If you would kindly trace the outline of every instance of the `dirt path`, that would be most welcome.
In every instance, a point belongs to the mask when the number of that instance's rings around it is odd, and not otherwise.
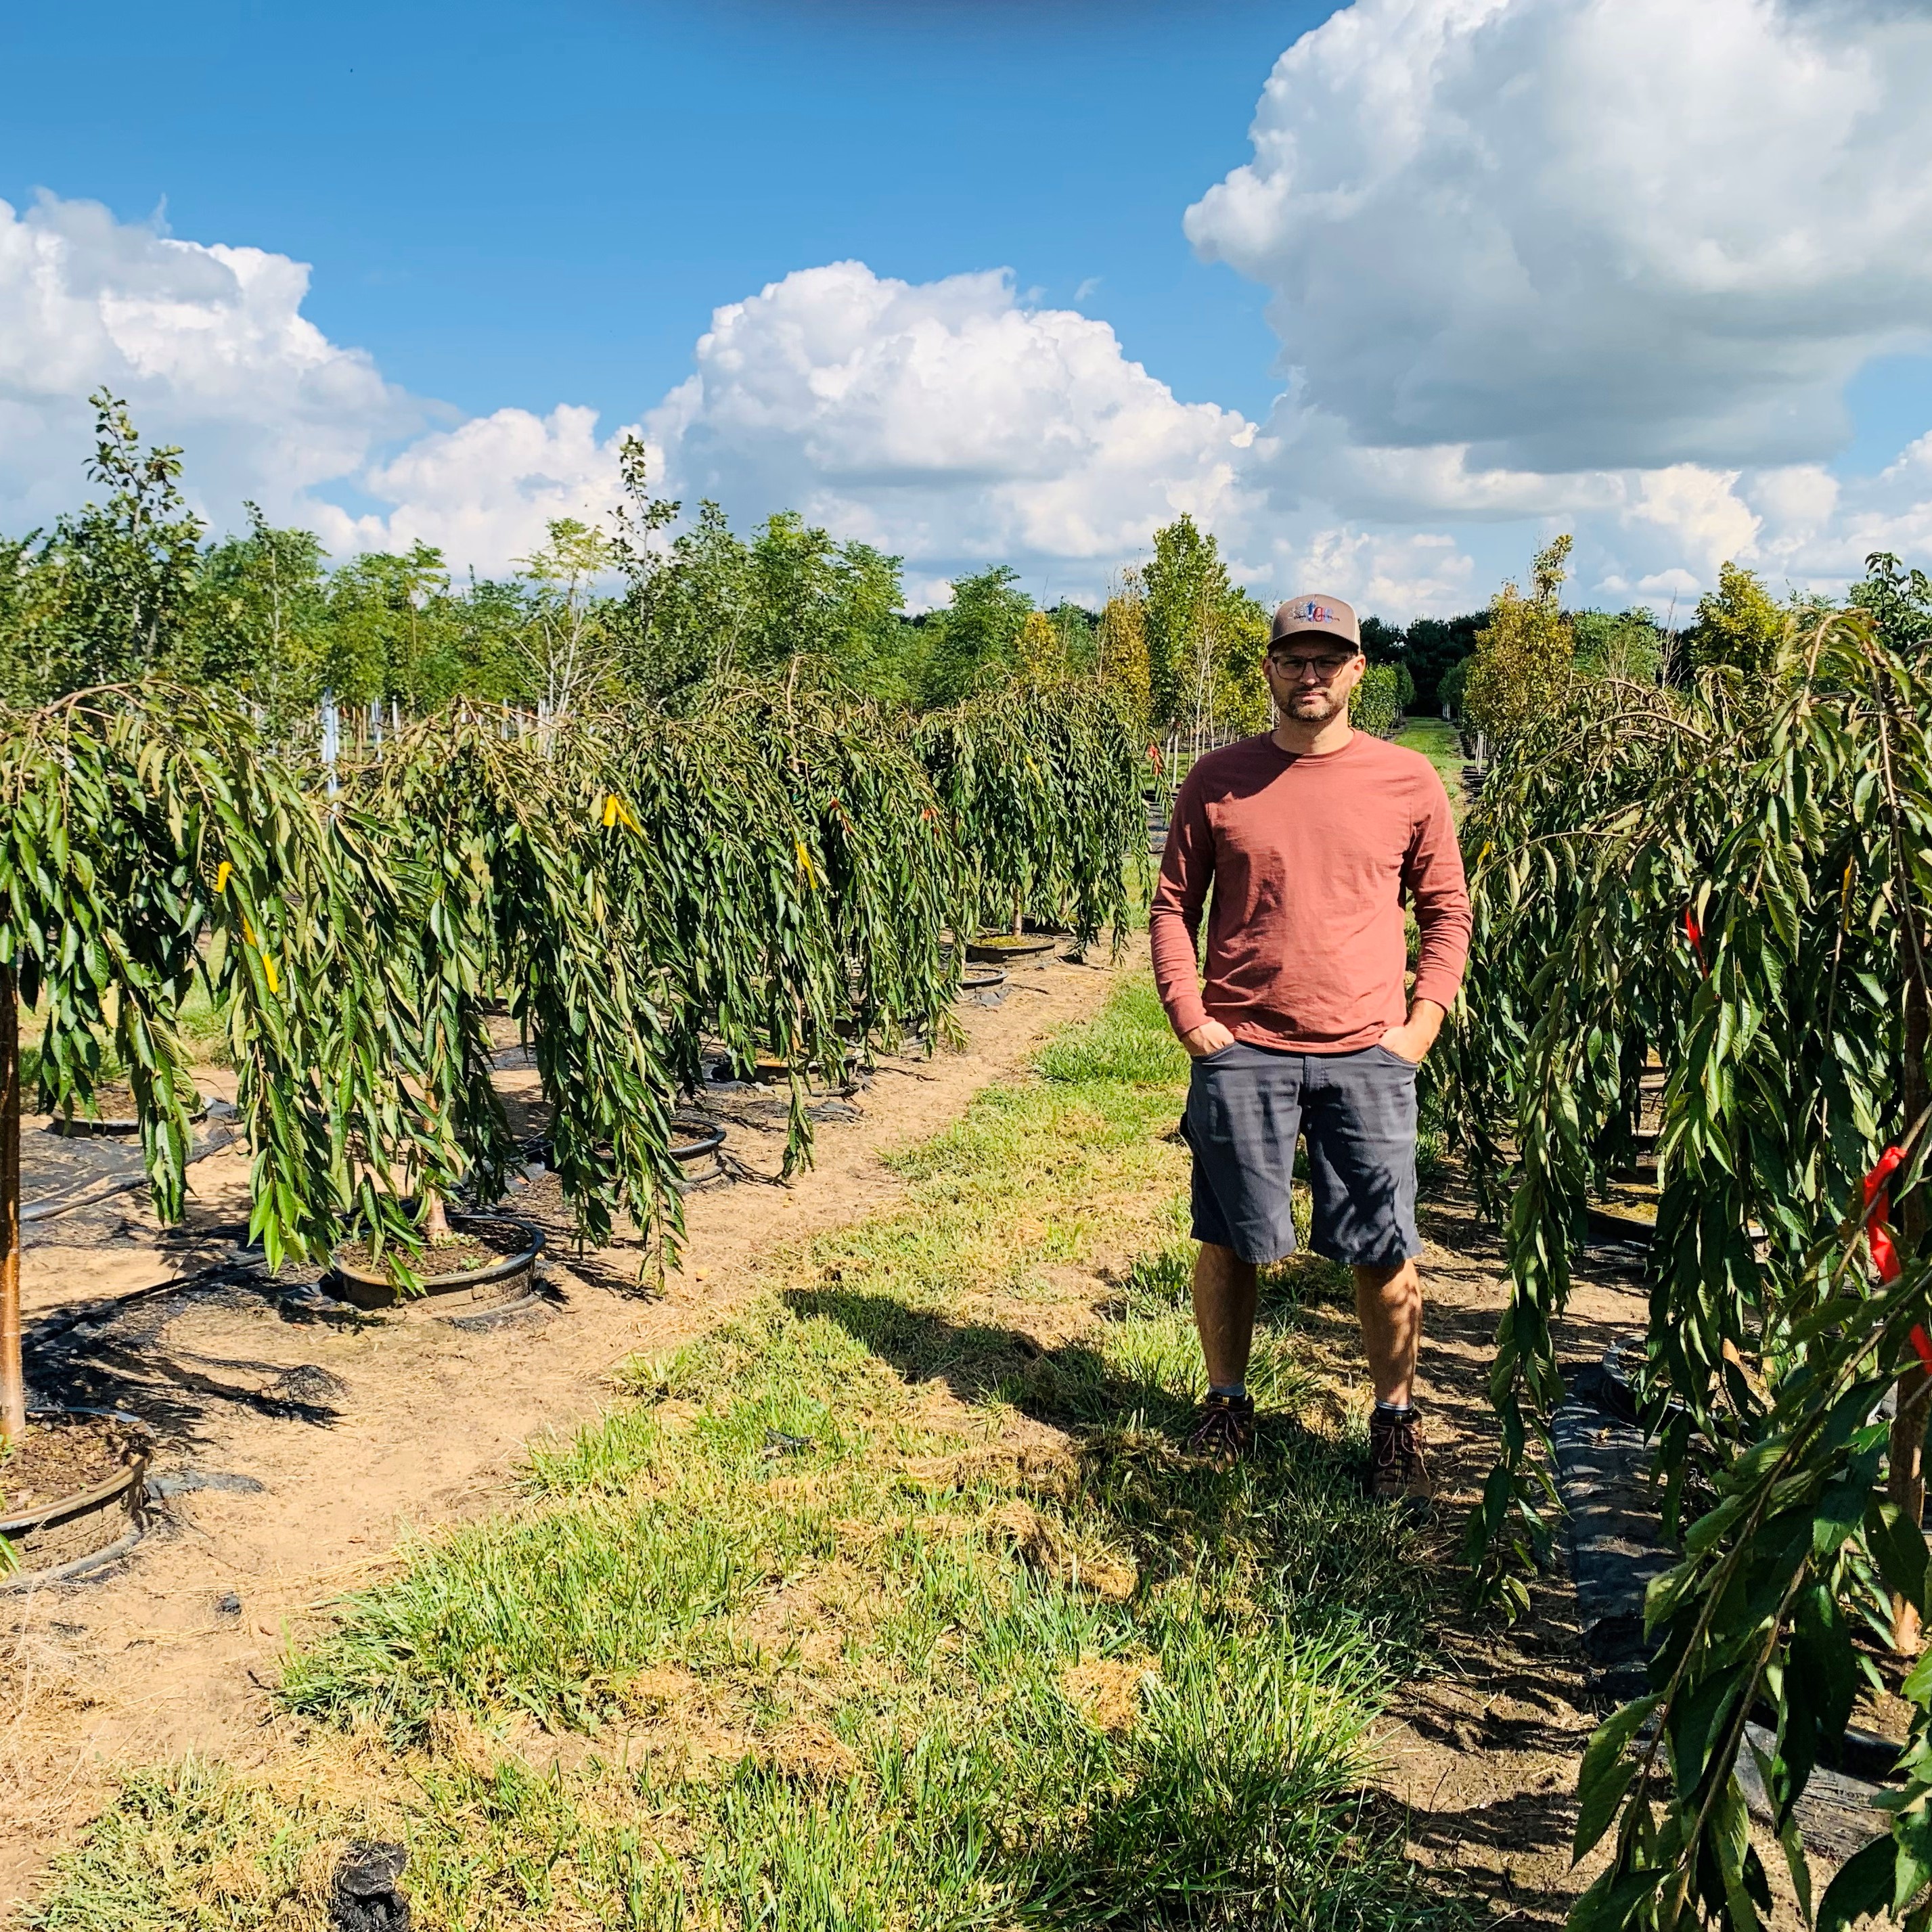
[[[1386,1766],[1382,1789],[1405,1815],[1412,1851],[1423,1865],[1450,1874],[1487,1903],[1498,1922],[1555,1926],[1600,1867],[1600,1857],[1570,1869],[1576,1774],[1584,1744],[1615,1704],[1592,1684],[1579,1639],[1574,1592],[1562,1568],[1533,1586],[1532,1614],[1511,1628],[1450,1607],[1437,1672],[1408,1687],[1380,1738]],[[1507,1300],[1503,1257],[1493,1233],[1478,1220],[1460,1185],[1424,1207],[1429,1332],[1420,1395],[1445,1488],[1434,1530],[1435,1550],[1445,1571],[1462,1572],[1463,1526],[1497,1451],[1498,1435],[1486,1388],[1497,1323]],[[1580,1264],[1568,1317],[1557,1333],[1566,1375],[1599,1359],[1612,1337],[1643,1330],[1646,1302],[1635,1285]]]
[[[549,1269],[554,1305],[532,1317],[479,1331],[418,1315],[350,1327],[289,1322],[267,1284],[243,1275],[132,1304],[113,1300],[230,1257],[245,1211],[245,1166],[231,1152],[194,1168],[192,1218],[181,1236],[165,1238],[141,1209],[110,1204],[25,1255],[28,1328],[51,1340],[28,1371],[47,1396],[130,1408],[154,1422],[163,1439],[153,1473],[174,1492],[154,1532],[118,1570],[100,1580],[4,1602],[10,1634],[0,1662],[9,1720],[0,1738],[0,1900],[17,1904],[48,1858],[98,1806],[113,1766],[208,1753],[244,1768],[267,1752],[269,1694],[283,1648],[338,1594],[392,1564],[399,1539],[500,1505],[522,1443],[542,1429],[566,1430],[610,1400],[611,1372],[629,1356],[668,1348],[724,1318],[751,1288],[755,1258],[791,1239],[872,1213],[898,1192],[880,1156],[935,1132],[982,1086],[1018,1071],[1046,1033],[1098,1010],[1114,980],[1108,971],[1060,964],[1016,974],[1004,1007],[962,1009],[966,1049],[883,1066],[848,1120],[819,1128],[815,1166],[787,1189],[748,1180],[688,1197],[688,1250],[662,1294],[638,1285],[634,1248],[573,1259],[560,1242]],[[729,1148],[759,1174],[776,1172],[781,1137],[740,1125]],[[540,1182],[518,1204],[538,1219],[557,1207]],[[527,1095],[532,1077],[510,1066],[503,1082],[512,1098]]]

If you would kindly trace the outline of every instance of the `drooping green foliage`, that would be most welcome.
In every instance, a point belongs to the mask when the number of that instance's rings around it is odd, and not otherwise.
[[[409,980],[398,963],[412,919],[407,890],[384,866],[380,830],[355,812],[332,812],[232,703],[166,686],[106,688],[34,712],[0,715],[0,967],[29,1007],[44,1004],[39,1104],[58,1112],[88,1100],[110,1040],[134,1090],[158,1211],[172,1220],[181,1213],[194,1088],[176,1024],[180,1005],[198,979],[230,1013],[241,1111],[254,1152],[252,1236],[270,1258],[326,1251],[356,1204],[376,1223],[392,1220],[396,1175],[412,1156],[437,1161],[438,1149],[417,1142],[403,1084],[424,1071],[412,1052]],[[364,1150],[359,1172],[347,1155],[352,1136]]]
[[[967,867],[974,922],[1003,931],[1016,931],[1024,917],[1068,927],[1083,945],[1111,924],[1119,944],[1126,920],[1130,860],[1144,853],[1145,820],[1141,797],[1142,761],[1136,740],[1120,709],[1090,685],[1069,684],[1044,688],[1010,688],[921,720],[914,742],[950,818]]]
[[[588,1235],[603,1239],[621,1211],[648,1234],[676,1228],[669,1108],[700,1081],[708,1044],[741,1064],[764,1054],[835,1079],[874,1041],[933,1034],[958,984],[957,934],[1017,891],[1028,908],[1092,935],[1125,914],[1125,868],[1139,830],[1134,746],[1116,714],[1083,685],[1035,692],[1004,712],[992,699],[938,727],[928,742],[966,752],[944,800],[901,723],[802,682],[776,701],[761,684],[714,685],[682,716],[640,705],[535,729],[460,703],[337,765],[332,793],[314,764],[290,759],[248,706],[149,685],[0,718],[0,962],[30,1006],[44,999],[44,1104],[85,1103],[108,1045],[130,1070],[160,1211],[178,1216],[191,1094],[175,1016],[197,979],[228,1014],[256,1168],[256,1228],[271,1257],[324,1252],[354,1220],[381,1239],[411,1238],[404,1198],[500,1195],[513,1149],[491,1082],[487,1006],[503,993],[531,1045],[550,1115],[552,1162]],[[808,1148],[797,1084],[788,1164]]]
[[[1564,1307],[1586,1198],[1631,1154],[1645,1066],[1654,1054],[1664,1073],[1656,1150],[1660,1181],[1642,1386],[1671,1529],[1682,1531],[1685,1562],[1651,1594],[1654,1695],[1605,1728],[1585,1766],[1583,1844],[1621,1817],[1615,1863],[1577,1912],[1590,1928],[1760,1924],[1768,1909],[1736,1778],[1747,1719],[1762,1700],[1777,1712],[1775,1742],[1762,1764],[1800,1888],[1808,1882],[1790,1810],[1815,1762],[1832,1760],[1850,1707],[1856,1630],[1880,1652],[1911,1640],[1906,1609],[1923,1609],[1923,1540],[1899,1526],[1916,1517],[1923,1414],[1906,1334],[1928,1316],[1922,1207],[1932,896],[1932,683],[1858,614],[1827,620],[1792,650],[1778,679],[1722,668],[1682,694],[1642,686],[1582,685],[1564,708],[1508,743],[1465,827],[1477,923],[1465,1011],[1448,1046],[1451,1102],[1476,1176],[1506,1208],[1512,1286],[1492,1382],[1504,1449],[1472,1525],[1472,1552],[1491,1588],[1520,1603],[1517,1568],[1549,1534],[1538,1440],[1562,1390],[1551,1331]],[[1856,1234],[1870,1202],[1863,1180],[1889,1141],[1911,1153],[1890,1184],[1903,1217],[1904,1276],[1876,1294]],[[1908,1911],[1928,1896],[1911,1806],[1844,1885]],[[1915,1706],[1912,1764],[1932,1763],[1932,1671],[1901,1678],[1903,1658],[1885,1675]],[[1906,1364],[1898,1423],[1873,1419],[1878,1395]]]

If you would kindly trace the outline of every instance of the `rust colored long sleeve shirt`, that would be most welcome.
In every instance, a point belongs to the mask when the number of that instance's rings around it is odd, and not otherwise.
[[[1340,749],[1319,754],[1289,754],[1264,734],[1205,754],[1190,769],[1178,796],[1150,914],[1150,944],[1159,992],[1175,1030],[1185,1034],[1211,1016],[1245,1042],[1292,1051],[1336,1054],[1366,1048],[1406,1018],[1404,898],[1413,901],[1422,938],[1413,996],[1450,1006],[1467,961],[1472,920],[1449,801],[1436,770],[1420,754],[1358,731]],[[1204,986],[1197,970],[1196,935],[1212,884]]]

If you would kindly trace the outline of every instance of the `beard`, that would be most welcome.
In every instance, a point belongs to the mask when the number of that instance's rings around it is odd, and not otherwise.
[[[1325,688],[1297,693],[1282,708],[1286,716],[1300,722],[1324,722],[1346,709],[1346,697],[1337,699]]]

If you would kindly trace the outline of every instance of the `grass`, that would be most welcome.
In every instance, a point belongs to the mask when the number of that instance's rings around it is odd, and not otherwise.
[[[950,1130],[902,1157],[904,1204],[793,1252],[748,1313],[671,1357],[632,1364],[628,1397],[574,1435],[532,1445],[518,1508],[421,1543],[394,1579],[346,1600],[333,1632],[288,1659],[281,1697],[307,1734],[261,1772],[190,1764],[134,1779],[57,1874],[35,1922],[69,1929],[320,1925],[332,1862],[358,1835],[404,1840],[416,1924],[430,1928],[716,1927],[826,1932],[1048,1926],[1394,1928],[1455,1920],[1456,1910],[1424,1894],[1361,1796],[1379,1702],[1422,1652],[1431,1588],[1396,1521],[1360,1498],[1358,1425],[1319,1370],[1307,1324],[1348,1294],[1341,1271],[1312,1259],[1270,1271],[1254,1378],[1270,1412],[1257,1461],[1226,1475],[1192,1466],[1178,1445],[1202,1378],[1190,1321],[1172,1126],[1185,1071],[1145,983],[1129,982],[1099,1018],[1046,1048],[1036,1078],[988,1090]]]
[[[1409,719],[1393,742],[1421,753],[1435,766],[1460,817],[1466,803],[1460,782],[1465,760],[1456,727],[1440,718],[1423,717]]]

